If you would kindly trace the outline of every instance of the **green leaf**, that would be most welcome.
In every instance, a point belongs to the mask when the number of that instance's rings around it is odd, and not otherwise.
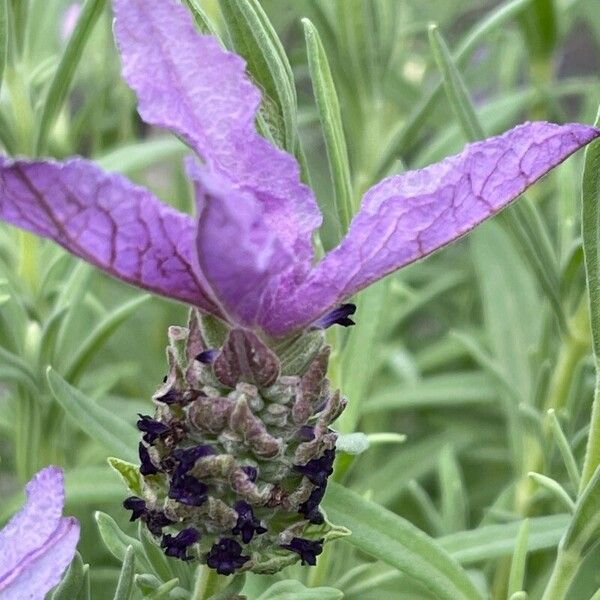
[[[13,373],[16,380],[17,380],[29,389],[35,395],[39,394],[39,390],[34,373],[31,370],[25,360],[1,346],[0,347],[0,359],[3,368],[9,369]]]
[[[336,423],[342,432],[354,432],[360,416],[361,406],[367,401],[367,392],[370,386],[378,365],[376,361],[377,354],[376,347],[381,326],[384,319],[389,287],[389,281],[384,279],[361,292],[356,300],[358,321],[345,345],[341,360],[341,371],[338,383],[349,400],[348,405]],[[365,318],[360,317],[365,314]]]
[[[247,62],[247,70],[263,90],[263,102],[265,95],[276,105],[278,114],[283,125],[283,131],[277,131],[282,127],[274,127],[273,119],[266,119],[272,128],[273,137],[277,140],[283,138],[286,150],[293,153],[296,148],[296,108],[297,102],[292,71],[282,45],[266,14],[257,0],[221,0],[220,7],[235,49]]]
[[[153,571],[163,582],[170,581],[175,575],[165,554],[156,544],[151,537],[145,525],[140,520],[138,527],[138,537],[142,545],[144,553],[149,563],[153,566]]]
[[[582,473],[580,491],[591,478],[596,469],[600,464],[600,140],[596,140],[586,147],[582,187],[582,231],[588,294],[589,295],[592,341],[596,370],[596,382],[587,452]],[[596,120],[596,126],[600,125],[600,108]]]
[[[568,551],[572,550],[583,556],[588,551],[590,546],[597,542],[600,535],[600,467],[598,467],[594,475],[580,496],[577,502],[574,515],[569,527],[561,544],[563,550]]]
[[[135,569],[135,558],[133,546],[128,546],[123,557],[123,562],[113,600],[130,600],[133,588]]]
[[[376,181],[385,176],[397,157],[403,152],[407,144],[414,142],[439,100],[443,85],[441,80],[424,99],[415,108],[409,116],[403,126],[388,144],[386,149],[380,154],[379,163],[373,171],[372,181]],[[452,55],[454,63],[459,67],[465,63],[468,58],[478,45],[489,37],[490,33],[500,28],[524,10],[532,0],[513,0],[501,5],[482,20],[475,24]]]
[[[509,578],[507,595],[510,597],[520,590],[522,590],[526,571],[527,551],[528,538],[529,538],[530,523],[529,519],[524,519],[519,530],[512,559],[511,568]]]
[[[451,446],[447,446],[442,452],[440,456],[439,467],[439,473],[441,497],[441,512],[446,532],[459,531],[465,529],[467,524],[468,508],[468,499],[465,492],[462,473],[454,452]]]
[[[84,583],[85,571],[84,564],[80,554],[77,551],[66,573],[61,581],[51,594],[50,600],[72,600],[77,597]]]
[[[379,505],[364,499],[355,493],[331,481],[324,501],[324,505],[330,518],[337,523],[349,528],[353,533],[346,540],[362,551],[400,570],[421,583],[434,594],[436,598],[454,600],[469,598],[482,599],[481,595],[467,574],[449,554],[430,537],[410,523]]]
[[[5,67],[7,60],[9,46],[8,41],[8,0],[0,0],[0,90],[1,88]]]
[[[84,48],[91,36],[92,31],[106,4],[106,0],[86,0],[72,35],[68,43],[47,93],[41,112],[41,116],[37,126],[35,141],[35,154],[38,155],[44,152],[48,136],[55,121],[60,111],[71,86],[76,69],[82,57]]]
[[[137,441],[138,433],[135,428],[122,420],[119,416],[108,411],[87,397],[69,384],[57,373],[50,366],[47,370],[48,383],[53,396],[62,407],[75,425],[103,446],[110,452],[123,457],[131,462],[137,460]]]
[[[142,495],[142,478],[139,469],[139,465],[134,464],[114,457],[109,457],[107,461],[110,467],[114,470],[130,492],[138,496]]]
[[[529,472],[528,477],[537,483],[539,486],[544,488],[570,512],[574,512],[575,504],[569,495],[557,481],[544,475],[534,472]]]
[[[110,337],[120,326],[126,320],[144,304],[153,297],[149,295],[142,295],[127,302],[112,312],[100,322],[82,343],[72,360],[65,373],[65,379],[72,382],[77,382],[90,362],[104,344]]]
[[[569,443],[563,431],[554,409],[550,409],[547,414],[552,434],[560,452],[572,485],[575,490],[579,489],[581,477],[577,463],[572,451]]]
[[[472,141],[485,138],[485,133],[476,114],[464,82],[455,65],[449,49],[436,25],[431,24],[429,28],[429,39],[433,54],[442,77],[443,82],[450,105],[468,140]]]
[[[339,600],[343,597],[343,593],[339,590],[329,587],[306,588],[300,581],[288,579],[276,583],[267,589],[257,600]]]
[[[146,573],[152,573],[153,570],[144,553],[142,545],[139,541],[125,534],[118,526],[112,517],[102,512],[98,511],[94,515],[100,535],[107,549],[118,561],[123,562],[129,546],[133,548],[137,564],[141,572]]]
[[[349,161],[339,102],[326,54],[317,30],[311,22],[306,18],[302,20],[306,43],[309,69],[320,121],[324,137],[333,189],[335,210],[340,224],[340,239],[348,229],[354,211]]]
[[[387,388],[379,387],[379,391],[372,395],[362,408],[362,413],[366,415],[396,409],[409,411],[419,408],[440,408],[492,402],[497,399],[498,394],[496,386],[492,382],[487,374],[476,371],[463,371],[454,373],[434,375],[412,382],[395,384]]]
[[[369,439],[364,433],[360,432],[355,433],[339,434],[336,443],[336,450],[347,453],[347,454],[356,455],[363,453],[369,448]]]
[[[130,175],[134,174],[150,166],[170,160],[180,158],[185,155],[188,149],[181,141],[173,137],[163,137],[165,138],[147,140],[132,143],[115,149],[95,159],[104,169]]]
[[[483,526],[473,530],[455,533],[439,539],[439,544],[463,565],[468,565],[509,556],[513,553],[518,535],[523,521],[514,522]],[[528,552],[556,547],[563,534],[570,519],[568,515],[562,514],[542,517],[530,518],[530,531],[527,542]]]

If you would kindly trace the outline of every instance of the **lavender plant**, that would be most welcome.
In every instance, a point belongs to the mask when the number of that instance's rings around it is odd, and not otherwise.
[[[223,0],[220,6],[226,30],[220,37],[246,59],[224,48],[212,20],[195,1],[114,0],[115,33],[125,79],[137,94],[139,114],[148,125],[170,130],[194,152],[184,170],[196,204],[195,218],[159,200],[156,194],[112,170],[136,171],[147,159],[181,155],[183,146],[170,140],[151,141],[97,160],[0,158],[0,218],[57,243],[71,253],[123,281],[190,306],[187,325],[168,328],[167,373],[149,408],[146,403],[101,400],[126,373],[119,361],[86,383],[86,371],[97,351],[123,321],[143,308],[147,295],[103,317],[101,304],[85,291],[93,272],[81,264],[64,281],[63,253],[41,270],[33,253],[40,243],[22,232],[20,277],[7,279],[4,346],[5,374],[19,404],[15,461],[20,477],[37,463],[74,461],[74,481],[84,488],[104,471],[86,468],[105,455],[130,492],[106,492],[114,518],[125,518],[114,502],[120,496],[138,530],[136,539],[123,532],[108,514],[96,513],[97,528],[110,553],[123,564],[110,578],[116,597],[217,598],[342,597],[429,597],[442,598],[523,597],[526,552],[555,546],[564,532],[554,569],[534,575],[533,597],[562,598],[575,584],[575,576],[595,555],[597,484],[596,431],[591,427],[583,472],[558,417],[589,345],[588,305],[581,288],[581,245],[557,280],[556,254],[537,205],[528,198],[501,216],[508,234],[492,226],[472,237],[491,346],[497,355],[489,357],[478,338],[458,333],[420,360],[423,371],[457,360],[480,368],[425,379],[413,407],[427,410],[427,385],[437,386],[437,398],[501,398],[515,480],[501,493],[499,483],[482,490],[489,513],[475,532],[493,546],[469,542],[467,495],[459,455],[486,440],[494,451],[497,425],[450,419],[439,434],[422,435],[405,452],[389,445],[404,439],[379,420],[382,411],[410,407],[410,388],[398,384],[415,369],[398,354],[399,338],[383,341],[382,320],[396,329],[411,311],[421,311],[425,300],[397,315],[394,298],[406,293],[377,281],[454,241],[506,206],[571,154],[600,136],[597,127],[534,120],[479,142],[486,134],[455,63],[487,32],[522,11],[529,23],[541,9],[520,1],[508,3],[484,21],[453,58],[437,28],[429,28],[431,51],[440,70],[448,104],[469,143],[461,153],[419,169],[381,178],[391,170],[390,157],[415,136],[440,94],[439,85],[394,132],[386,132],[389,116],[364,118],[386,95],[374,73],[392,59],[383,49],[394,45],[394,3],[353,1],[336,5],[337,24],[328,8],[310,2],[317,27],[304,20],[308,64],[331,175],[334,219],[324,223],[308,180],[309,162],[298,134],[298,105],[291,67],[267,15],[255,0]],[[47,89],[39,122],[21,103],[27,57],[27,9],[11,4],[8,13],[17,64],[6,64],[11,107],[27,117],[5,126],[3,142],[9,154],[39,154],[49,147],[59,156],[61,108],[78,56],[105,4],[91,0],[61,14],[64,55]],[[376,492],[376,501],[391,508],[405,488],[422,515],[410,519],[440,540],[434,540],[403,518],[329,480]],[[77,558],[52,598],[86,597],[88,573]],[[56,440],[74,425],[104,447],[74,458]],[[552,478],[543,441],[552,435],[577,496]],[[432,301],[457,287],[457,278],[429,261],[430,274]],[[499,561],[483,583],[458,564],[503,559],[516,543],[512,564]],[[421,484],[439,458],[440,511]],[[590,146],[586,171],[586,202],[595,202],[596,143]],[[553,500],[573,513],[573,519],[538,517],[539,503]],[[101,321],[91,332],[77,311],[84,300]],[[398,570],[388,572],[347,552],[352,546]],[[544,339],[539,332],[540,289],[549,298]],[[589,281],[594,278],[594,229],[585,245]],[[505,336],[497,316],[505,312],[522,325]],[[438,159],[435,137],[415,163]],[[370,147],[374,122],[388,147]],[[349,81],[335,72],[337,63],[355,65]],[[388,35],[358,42],[353,29]],[[549,52],[543,43],[531,51],[543,63]],[[542,340],[535,359],[524,355],[534,340]],[[546,113],[535,95],[530,110],[535,117]],[[563,250],[572,242],[572,230],[559,232]],[[541,425],[540,408],[549,409],[548,434]],[[128,360],[142,350],[134,333]],[[96,509],[103,494],[98,489],[88,496]],[[385,347],[396,359],[383,359],[374,352]],[[376,431],[369,436],[356,432],[358,423]],[[317,30],[328,32],[328,54]],[[156,364],[143,378],[159,379]],[[560,344],[557,355],[548,340],[554,335]],[[312,590],[294,580],[292,568]],[[341,536],[348,544],[324,544]],[[517,527],[505,523],[530,516]],[[118,123],[107,136],[120,136]],[[137,331],[152,321],[141,318]],[[357,170],[353,181],[349,155]]]

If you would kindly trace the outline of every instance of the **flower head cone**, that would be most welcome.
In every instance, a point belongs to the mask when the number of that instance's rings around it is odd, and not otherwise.
[[[132,520],[141,519],[169,556],[199,561],[225,575],[241,570],[270,573],[299,560],[313,565],[326,537],[342,534],[327,523],[319,505],[333,470],[336,435],[330,426],[346,405],[338,392],[332,392],[325,376],[329,351],[319,330],[295,340],[279,351],[283,360],[253,332],[238,328],[224,330],[210,341],[218,345],[210,354],[205,325],[211,321],[192,311],[189,328],[171,327],[168,354],[170,369],[163,386],[154,395],[155,415],[142,417],[137,424],[142,433],[143,497],[129,497],[124,504],[131,512]],[[306,548],[311,548],[311,559],[307,559]]]

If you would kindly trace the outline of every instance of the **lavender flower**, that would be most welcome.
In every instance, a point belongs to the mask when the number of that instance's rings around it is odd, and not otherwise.
[[[30,480],[26,487],[27,500],[25,505],[0,532],[0,600],[27,598],[34,600],[42,600],[48,591],[59,582],[63,573],[73,558],[78,540],[80,527],[78,521],[72,517],[61,517],[64,501],[63,473],[60,468],[51,466],[43,469]]]
[[[198,34],[188,11],[174,0],[114,0],[117,39],[122,58],[124,77],[138,94],[140,115],[149,124],[170,129],[197,153],[186,165],[197,196],[198,217],[194,219],[162,203],[151,192],[78,157],[63,161],[0,158],[0,219],[54,240],[71,252],[124,281],[192,305],[189,327],[170,329],[169,374],[154,397],[156,413],[139,421],[145,437],[139,448],[144,498],[128,498],[125,506],[144,522],[168,555],[187,560],[195,558],[226,575],[240,569],[271,573],[297,560],[313,565],[332,529],[319,507],[334,465],[336,434],[329,427],[345,407],[345,398],[331,390],[326,376],[329,353],[321,330],[334,324],[351,325],[355,306],[345,301],[369,284],[451,242],[503,208],[554,166],[600,135],[599,129],[579,124],[526,123],[496,137],[468,145],[461,153],[426,168],[386,178],[368,190],[344,240],[315,265],[311,237],[322,221],[312,190],[301,182],[297,160],[259,135],[254,124],[261,94],[246,75],[243,59],[223,49],[215,38]]]

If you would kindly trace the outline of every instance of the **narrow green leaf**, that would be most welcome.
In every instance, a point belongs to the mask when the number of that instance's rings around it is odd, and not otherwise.
[[[322,130],[323,131],[334,195],[335,210],[339,220],[341,237],[347,230],[354,211],[351,179],[347,148],[338,98],[326,54],[317,30],[311,22],[306,18],[302,20],[304,30],[310,75]]]
[[[586,274],[590,308],[592,343],[594,353],[596,370],[596,382],[591,420],[591,424],[585,460],[581,479],[580,492],[591,478],[596,469],[600,464],[600,141],[596,140],[586,147],[584,169],[582,183],[582,232]],[[600,108],[596,120],[596,126],[600,126]]]
[[[7,60],[9,44],[8,43],[8,37],[9,33],[8,28],[8,0],[0,0],[0,90],[3,80],[4,70]]]
[[[248,71],[263,90],[263,103],[265,95],[276,105],[283,131],[277,131],[280,127],[267,118],[275,140],[282,140],[285,148],[290,152],[294,152],[296,145],[296,108],[297,102],[292,71],[280,40],[258,0],[221,0],[220,7],[235,50],[246,59]]]
[[[50,600],[72,600],[77,597],[83,585],[85,572],[84,568],[84,564],[80,554],[76,551],[75,556],[62,580],[54,590],[51,595]]]
[[[141,572],[146,573],[152,573],[152,568],[145,556],[141,543],[137,540],[125,534],[118,526],[112,517],[99,511],[94,514],[100,535],[107,549],[118,561],[123,562],[129,547],[133,548],[136,560]]]
[[[19,381],[35,394],[39,393],[37,382],[34,374],[25,360],[1,346],[0,347],[0,359],[3,368],[9,369],[15,374]]]
[[[481,404],[488,403],[496,399],[498,395],[497,389],[487,374],[481,372],[461,371],[461,372],[433,375],[414,382],[394,384],[387,388],[381,388],[362,406],[362,414],[368,414],[382,412],[392,409],[409,410],[434,407],[443,408],[450,408],[458,405]]]
[[[483,526],[473,530],[455,533],[439,539],[439,544],[463,565],[475,564],[485,560],[491,560],[511,555],[514,550],[518,534],[522,526],[522,521]],[[556,547],[568,524],[570,519],[569,515],[561,514],[530,519],[530,532],[528,537],[527,546],[528,552]]]
[[[49,367],[47,371],[47,377],[51,392],[75,425],[105,447],[106,450],[131,462],[137,460],[137,442],[138,434],[134,427],[122,420],[119,416],[108,411],[87,397],[69,384],[57,373]]]
[[[528,48],[533,68],[538,69],[551,58],[558,38],[558,22],[557,9],[555,0],[533,0],[521,16],[521,20],[524,30],[524,39]]]
[[[65,379],[72,382],[77,382],[80,378],[89,363],[110,337],[121,325],[126,320],[144,304],[153,297],[149,295],[142,295],[131,300],[118,308],[105,317],[94,329],[84,341],[82,342],[65,373]]]
[[[561,454],[564,463],[572,485],[575,490],[579,490],[581,476],[580,475],[576,460],[574,456],[569,443],[563,431],[554,409],[550,409],[547,414],[550,423],[550,427],[552,434]]]
[[[329,587],[306,588],[300,581],[289,579],[275,583],[264,592],[257,600],[339,600],[343,598],[343,593],[339,590]]]
[[[587,485],[577,502],[573,518],[562,542],[562,546],[565,551],[572,550],[582,555],[588,550],[590,546],[597,542],[600,535],[600,467],[598,467],[594,475]]]
[[[130,600],[133,588],[135,569],[135,558],[133,546],[128,546],[123,557],[123,562],[113,600]]]
[[[48,90],[37,126],[35,141],[35,154],[38,155],[44,152],[48,136],[65,100],[71,86],[76,69],[82,57],[85,46],[91,37],[91,33],[105,6],[107,0],[86,0],[72,35],[66,47],[56,72]]]
[[[153,568],[152,572],[156,574],[158,578],[165,582],[173,579],[174,575],[173,571],[165,554],[156,544],[151,538],[146,526],[140,520],[138,528],[138,538],[142,544],[144,555]]]
[[[395,160],[404,150],[407,144],[417,138],[424,124],[439,100],[444,85],[440,81],[425,98],[422,102],[418,104],[409,116],[401,130],[393,136],[386,148],[381,154],[377,167],[373,172],[372,182],[376,181],[382,178],[389,170]],[[452,55],[454,63],[459,67],[463,65],[476,47],[489,36],[491,32],[501,27],[520,13],[529,5],[532,0],[513,0],[501,5],[481,21],[475,24]]]
[[[174,578],[169,581],[161,585],[155,590],[147,596],[148,600],[161,600],[169,597],[172,590],[173,590],[178,586],[179,582],[178,578]]]
[[[429,28],[429,40],[435,60],[440,71],[448,100],[455,115],[469,141],[473,141],[485,138],[485,133],[477,117],[464,82],[455,65],[449,49],[436,25],[431,24]]]
[[[197,27],[202,33],[214,35],[216,38],[218,35],[216,29],[200,5],[198,0],[184,0],[184,2],[188,7],[194,17]]]
[[[333,521],[350,529],[352,533],[346,540],[361,550],[404,572],[420,582],[439,599],[457,600],[466,598],[481,599],[482,596],[466,573],[435,541],[410,523],[379,505],[364,499],[355,493],[331,481],[324,503],[328,515]]]
[[[172,137],[166,137],[158,139],[146,140],[140,142],[135,142],[112,150],[95,159],[105,170],[119,172],[127,175],[131,175],[148,167],[158,163],[180,158],[188,152],[188,148],[179,139]]]
[[[467,524],[468,506],[468,499],[465,493],[463,478],[462,473],[454,452],[451,446],[447,446],[441,453],[439,463],[439,474],[441,497],[441,512],[445,527],[444,528],[447,533],[466,529]]]
[[[523,588],[524,579],[526,570],[527,551],[530,527],[530,523],[529,519],[525,519],[520,526],[515,545],[515,549],[513,554],[509,578],[507,595],[510,597]]]
[[[527,476],[545,489],[561,503],[569,512],[573,512],[575,508],[575,504],[568,494],[558,482],[551,478],[535,472],[529,472]]]
[[[385,312],[386,303],[389,287],[389,281],[384,279],[361,292],[356,301],[358,321],[346,343],[341,359],[340,387],[350,400],[346,409],[337,422],[340,432],[354,432],[360,416],[361,406],[367,399],[367,392],[377,369],[376,356],[376,344]],[[363,314],[367,318],[360,318]]]

